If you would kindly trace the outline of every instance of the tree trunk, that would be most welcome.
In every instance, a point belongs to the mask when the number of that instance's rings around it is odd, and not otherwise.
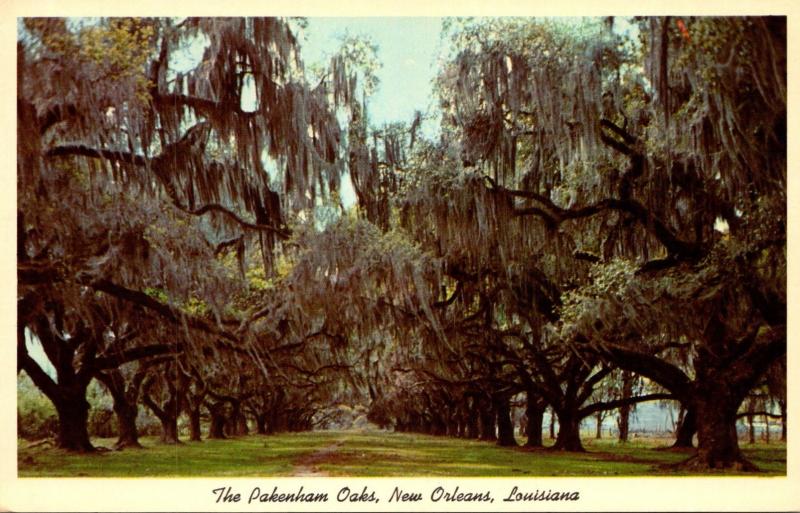
[[[161,442],[165,444],[179,444],[180,442],[178,437],[177,422],[177,415],[167,415],[160,419],[162,426],[162,433],[160,439]]]
[[[83,367],[76,373],[73,364],[76,354],[74,348],[66,345],[52,332],[49,319],[41,315],[30,329],[39,339],[48,358],[55,368],[58,376],[55,380],[42,369],[39,365],[28,353],[25,340],[25,326],[18,322],[17,333],[17,368],[24,370],[37,386],[53,404],[58,415],[59,426],[56,442],[57,446],[67,450],[79,452],[90,452],[95,450],[90,441],[88,433],[88,414],[90,406],[86,399],[86,391],[93,374],[91,366],[91,355],[96,353],[94,344],[79,342],[90,340],[83,330],[75,334],[69,343],[82,347],[85,351],[81,358]],[[18,313],[24,313],[22,308]]]
[[[553,448],[557,450],[581,452],[585,451],[580,438],[580,418],[573,411],[557,411],[559,428],[555,444]]]
[[[505,397],[496,397],[493,402],[496,413],[498,435],[497,436],[497,444],[500,446],[516,446],[518,445],[514,436],[514,430],[513,423],[511,419],[511,411],[509,403],[509,398]]]
[[[419,432],[426,434],[434,434],[431,421],[427,418],[422,418],[418,424],[419,426]]]
[[[697,416],[694,407],[689,406],[680,422],[679,422],[676,433],[676,440],[672,447],[675,448],[694,448],[693,439],[697,429]]]
[[[201,422],[202,410],[207,393],[206,383],[198,376],[190,374],[184,374],[185,379],[188,380],[184,395],[185,406],[185,410],[189,420],[190,441],[201,441],[202,437]]]
[[[770,426],[769,417],[768,415],[764,415],[765,429],[765,441],[768,445],[770,442]]]
[[[628,441],[630,425],[629,423],[630,419],[630,409],[629,405],[627,405],[619,408],[620,413],[617,421],[618,427],[618,441],[622,443],[626,443]]]
[[[201,441],[201,411],[199,407],[195,408],[187,408],[187,413],[189,417],[190,441]]]
[[[470,405],[467,409],[466,422],[466,438],[475,440],[479,437],[478,420],[478,413],[474,398]]]
[[[169,361],[164,365],[163,372],[153,374],[144,380],[142,387],[142,401],[154,414],[160,420],[162,427],[161,442],[167,444],[179,444],[177,420],[184,408],[186,376],[178,370],[174,362]],[[156,392],[155,398],[150,395],[154,388]]]
[[[618,441],[624,443],[628,441],[630,422],[631,404],[625,404],[619,408],[619,415],[617,420],[618,430]],[[633,385],[634,379],[633,374],[629,371],[622,371],[622,399],[627,399],[631,397],[633,393]]]
[[[118,431],[118,439],[113,448],[119,450],[126,448],[141,448],[138,438],[138,431],[136,423],[138,408],[136,404],[120,403],[115,400],[114,405],[114,410],[117,417]]]
[[[556,415],[555,411],[551,408],[550,416],[549,431],[549,437],[551,440],[556,438],[555,431]]]
[[[227,438],[224,432],[225,420],[224,416],[217,415],[211,414],[211,418],[208,439],[223,439]]]
[[[596,433],[595,438],[597,439],[601,439],[602,437],[602,428],[603,416],[604,418],[603,412],[598,412],[595,414],[596,422]]]
[[[491,408],[487,403],[486,407],[479,412],[479,421],[480,433],[479,440],[492,441],[497,440],[495,419],[495,415]]]
[[[544,413],[547,405],[541,399],[529,391],[527,395],[526,412],[527,420],[526,429],[527,441],[525,445],[529,447],[543,447],[542,428]]]
[[[739,448],[736,427],[738,409],[747,394],[763,376],[772,363],[786,352],[785,327],[776,326],[762,335],[758,333],[748,335],[750,349],[743,353],[738,349],[740,345],[728,343],[731,336],[740,337],[740,332],[731,333],[726,325],[725,314],[720,311],[710,317],[703,335],[703,343],[697,347],[697,357],[693,359],[694,375],[692,379],[678,367],[662,360],[639,354],[635,351],[610,350],[619,367],[638,372],[665,387],[687,408],[687,418],[695,414],[694,423],[697,428],[698,446],[696,456],[679,465],[694,470],[725,468],[748,470],[758,469],[744,458]],[[681,427],[690,426],[689,419],[685,419]]]
[[[162,431],[160,441],[166,444],[176,444],[180,443],[178,436],[177,426],[178,410],[178,405],[171,399],[166,402],[162,409],[150,396],[146,390],[142,398],[145,404],[159,420],[162,426]]]
[[[233,409],[231,417],[231,423],[234,436],[244,436],[249,433],[249,429],[247,424],[247,420],[241,408],[241,404],[237,402],[233,405]]]
[[[450,407],[447,412],[446,419],[446,435],[450,437],[458,437],[458,432],[459,420],[460,414],[457,407]]]
[[[698,448],[696,457],[686,462],[686,466],[705,469],[730,468],[742,470],[755,470],[754,466],[743,457],[739,447],[736,427],[737,411],[741,401],[736,399],[729,384],[721,381],[709,383],[696,394],[695,402],[697,418],[703,420],[697,424]]]
[[[262,414],[257,414],[254,416],[256,423],[256,429],[257,433],[262,435],[267,434],[266,423],[266,415]]]
[[[747,415],[747,420],[749,428],[749,444],[755,444],[756,440],[754,423],[753,422],[753,415]]]
[[[145,404],[151,409],[160,422],[162,427],[162,432],[160,437],[160,441],[165,444],[176,444],[180,443],[178,438],[177,421],[178,416],[175,405],[170,401],[166,403],[163,409],[158,406],[146,393],[144,397]]]
[[[449,437],[457,437],[457,423],[456,419],[452,418],[448,418],[446,425],[445,435]]]
[[[786,421],[787,417],[786,412],[786,402],[783,400],[779,400],[778,403],[780,409],[781,415],[781,436],[780,440],[784,442],[787,441],[787,423]]]
[[[457,407],[456,412],[456,437],[461,438],[466,438],[466,411],[462,403]]]
[[[282,433],[288,431],[289,424],[288,413],[284,404],[284,399],[282,395],[273,405],[269,416],[270,420],[268,423],[268,431],[271,433]],[[410,429],[412,419],[408,419],[406,422],[406,427]]]
[[[60,399],[55,405],[59,420],[59,429],[56,443],[58,448],[80,452],[91,452],[95,450],[90,441],[88,433],[88,414],[90,406],[85,397],[85,388],[83,393],[74,392]]]
[[[138,412],[138,403],[140,387],[146,373],[146,367],[140,363],[139,369],[127,383],[125,378],[118,368],[96,374],[96,378],[106,387],[113,399],[113,408],[116,415],[118,428],[118,439],[114,446],[114,450],[121,450],[125,448],[141,448],[138,438],[138,429],[136,423]]]
[[[241,413],[237,416],[237,435],[241,436],[245,436],[249,434],[249,428],[248,424],[247,419],[243,412],[239,412]]]
[[[446,435],[446,424],[443,419],[442,416],[432,409],[430,412],[431,417],[430,424],[431,434],[438,436]]]
[[[224,404],[220,402],[215,403],[209,403],[208,408],[210,416],[210,422],[208,438],[211,439],[225,439],[226,437],[224,431],[226,420]]]

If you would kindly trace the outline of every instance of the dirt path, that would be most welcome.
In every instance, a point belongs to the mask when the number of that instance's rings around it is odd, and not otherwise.
[[[320,470],[316,465],[328,458],[331,454],[335,453],[338,449],[347,439],[342,439],[332,444],[300,458],[293,463],[293,469],[292,476],[299,477],[324,477],[329,475],[328,473]]]

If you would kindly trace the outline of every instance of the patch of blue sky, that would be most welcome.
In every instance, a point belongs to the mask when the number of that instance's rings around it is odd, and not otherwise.
[[[383,65],[376,72],[379,82],[378,88],[369,100],[368,107],[371,124],[376,127],[395,122],[412,123],[416,110],[430,114],[435,113],[435,99],[432,92],[440,50],[441,17],[345,17],[337,18],[311,17],[301,40],[301,54],[306,63],[325,63],[339,46],[341,37],[347,34],[367,37],[378,46],[377,58]],[[430,135],[438,124],[430,120],[424,128]]]

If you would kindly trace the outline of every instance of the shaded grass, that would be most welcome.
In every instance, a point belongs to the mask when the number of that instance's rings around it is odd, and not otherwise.
[[[685,455],[669,453],[658,454],[650,448],[625,448],[629,458],[618,458],[619,454],[598,452],[576,453],[557,452],[545,449],[533,450],[521,448],[514,449],[500,448],[491,443],[416,435],[412,435],[391,433],[375,434],[356,434],[349,436],[338,452],[317,463],[318,468],[333,476],[461,476],[466,477],[577,476],[646,475],[652,472],[652,465],[685,459]]]
[[[105,452],[89,455],[72,454],[48,447],[26,447],[21,443],[18,451],[19,477],[179,477],[222,476],[291,476],[303,462],[313,461],[313,468],[332,476],[409,476],[512,477],[541,476],[662,476],[691,475],[670,466],[688,458],[691,453],[657,449],[668,444],[667,440],[644,439],[618,445],[614,440],[585,440],[586,453],[564,453],[546,449],[500,448],[491,443],[441,437],[373,431],[328,431],[261,436],[255,435],[226,440],[206,440],[202,442],[189,442],[176,446],[161,445],[154,439],[145,437],[142,441],[146,449]],[[786,475],[786,446],[782,443],[742,445],[745,455],[763,471],[755,475]],[[94,440],[97,445],[112,446],[113,440]],[[319,452],[336,444],[335,450]],[[734,471],[714,474],[734,475]]]
[[[224,440],[205,440],[201,442],[188,442],[178,445],[165,445],[150,437],[139,439],[145,449],[127,449],[123,451],[99,452],[95,454],[74,454],[58,449],[41,447],[30,449],[20,448],[18,452],[18,472],[20,477],[71,477],[78,476],[101,477],[179,477],[222,476],[287,476],[292,474],[294,458],[309,455],[326,446],[330,441],[329,437],[321,437],[315,433],[294,433],[271,437],[257,435]],[[110,447],[115,440],[94,440],[95,445]]]

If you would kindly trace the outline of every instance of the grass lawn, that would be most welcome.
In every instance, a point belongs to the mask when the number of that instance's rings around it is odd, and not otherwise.
[[[172,477],[329,475],[334,476],[455,476],[472,477],[575,476],[651,476],[688,475],[668,467],[689,457],[688,453],[657,449],[666,445],[666,440],[638,439],[621,446],[612,440],[585,439],[586,453],[577,454],[538,450],[500,448],[491,443],[442,437],[372,431],[328,431],[261,436],[255,435],[226,440],[205,440],[201,442],[187,442],[177,446],[162,445],[147,436],[141,440],[146,449],[103,452],[89,455],[70,454],[47,446],[28,447],[26,442],[19,442],[18,461],[19,477]],[[762,470],[758,475],[786,475],[786,444],[774,442],[770,444],[742,445],[745,455]],[[95,439],[97,446],[112,446],[112,439]]]

